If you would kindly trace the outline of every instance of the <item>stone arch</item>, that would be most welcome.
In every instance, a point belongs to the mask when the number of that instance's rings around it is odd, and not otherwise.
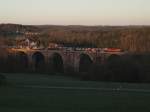
[[[107,58],[106,62],[107,60],[107,76],[106,74],[107,80],[112,81],[118,81],[122,78],[119,77],[123,74],[119,73],[123,70],[122,61],[120,60],[121,58],[121,56],[116,54],[112,54]]]
[[[17,71],[21,71],[27,69],[28,67],[29,62],[28,55],[24,52],[22,51],[20,51],[16,53],[16,65],[15,66]]]
[[[80,57],[79,62],[79,72],[88,72],[88,71],[91,67],[92,63],[93,65],[93,60],[91,58],[88,54],[80,54],[80,55],[79,59]]]
[[[115,62],[120,60],[121,56],[116,54],[111,54],[109,57],[108,55],[107,62]]]
[[[63,58],[60,53],[53,53],[50,61],[51,61],[52,71],[56,72],[57,73],[63,73],[64,71],[64,62]]]
[[[40,52],[35,52],[32,56],[32,60],[34,68],[36,69],[34,70],[41,71],[45,68],[45,59],[44,55]]]

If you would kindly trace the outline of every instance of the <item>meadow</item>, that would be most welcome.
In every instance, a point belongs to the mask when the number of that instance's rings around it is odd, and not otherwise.
[[[74,78],[58,75],[31,74],[24,74],[20,73],[16,74],[8,74],[3,74],[7,79],[7,83],[1,86],[0,87],[0,112],[150,112],[150,84],[123,83],[102,82],[84,81],[77,79],[79,78]]]

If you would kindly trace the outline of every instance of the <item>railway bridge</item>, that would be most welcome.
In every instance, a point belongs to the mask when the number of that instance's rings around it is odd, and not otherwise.
[[[69,72],[73,71],[78,72],[86,72],[90,69],[91,65],[98,63],[101,64],[106,63],[109,58],[114,57],[120,56],[125,54],[125,52],[120,51],[112,52],[108,52],[104,50],[96,48],[91,50],[76,50],[58,49],[17,49],[11,48],[13,49],[9,49],[9,53],[15,57],[16,61],[16,63],[20,63],[19,64],[20,69],[21,67],[25,69],[31,69],[35,71],[42,70],[46,71],[63,72]]]

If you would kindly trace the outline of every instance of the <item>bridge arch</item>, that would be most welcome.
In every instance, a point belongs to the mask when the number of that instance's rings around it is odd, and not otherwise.
[[[33,65],[35,69],[35,70],[40,71],[42,71],[45,67],[45,59],[44,55],[40,52],[36,51],[38,52],[33,53],[32,58]]]
[[[107,62],[114,62],[114,63],[119,61],[121,58],[121,56],[116,54],[111,54],[109,57],[108,55]]]
[[[16,65],[17,68],[15,69],[19,70],[23,70],[28,68],[29,61],[28,56],[25,52],[21,51],[17,51],[19,52],[16,52],[16,61],[17,67]]]
[[[80,57],[79,62],[79,72],[88,72],[88,71],[93,63],[93,61],[91,57],[87,54],[83,54],[85,53],[81,54],[80,53],[79,59]]]
[[[63,60],[64,62],[63,58],[60,53],[53,53],[51,57],[51,61],[50,59],[52,66],[52,70],[57,73],[63,73],[64,71],[64,64]]]

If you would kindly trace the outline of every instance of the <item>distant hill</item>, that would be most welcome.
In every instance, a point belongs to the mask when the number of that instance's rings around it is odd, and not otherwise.
[[[17,24],[0,24],[0,36],[12,36],[21,35],[28,31],[31,32],[38,32],[39,30],[37,27],[33,26],[28,26]]]

